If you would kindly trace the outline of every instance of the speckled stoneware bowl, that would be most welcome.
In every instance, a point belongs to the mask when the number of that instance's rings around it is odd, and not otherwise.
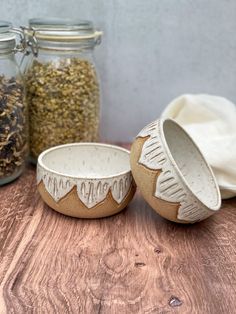
[[[74,143],[54,147],[43,152],[38,158],[37,171],[37,179],[38,189],[43,199],[50,207],[63,214],[75,217],[86,218],[97,218],[112,215],[122,210],[131,200],[135,192],[136,187],[131,173],[129,157],[129,151],[117,146],[93,143]]]
[[[140,189],[143,196],[153,209],[162,216],[172,221],[183,223],[193,223],[204,219],[210,216],[220,209],[221,203],[221,198],[218,185],[211,169],[199,149],[185,130],[170,118],[165,120],[157,120],[146,126],[137,136],[132,146],[130,155],[132,172],[137,185]]]

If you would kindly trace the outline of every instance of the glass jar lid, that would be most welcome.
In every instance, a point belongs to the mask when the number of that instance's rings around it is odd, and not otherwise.
[[[24,34],[22,30],[17,28],[13,27],[12,23],[7,21],[1,21],[0,19],[0,53],[24,52],[26,48],[26,42]]]
[[[11,23],[6,21],[0,21],[0,50],[5,50],[14,49],[16,45],[16,35],[12,30],[13,28]]]
[[[90,43],[94,45],[99,44],[101,40],[102,32],[94,29],[92,22],[83,20],[59,19],[50,19],[34,18],[29,20],[29,29],[27,29],[27,32],[38,40],[50,41],[63,42],[90,41]]]
[[[12,24],[10,22],[6,21],[0,21],[0,34],[9,32],[12,28]]]

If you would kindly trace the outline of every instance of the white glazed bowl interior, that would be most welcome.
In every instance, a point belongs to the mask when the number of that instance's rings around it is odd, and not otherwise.
[[[188,134],[175,121],[168,119],[163,121],[163,134],[166,142],[167,150],[172,163],[174,165],[182,180],[189,190],[207,207],[212,210],[219,210],[221,203],[221,198],[219,188],[215,179],[213,172],[200,151]]]
[[[124,174],[130,171],[129,151],[118,146],[95,143],[75,143],[73,144],[69,144],[53,147],[43,152],[38,159],[38,163],[45,169],[54,173],[75,178],[87,178],[94,179],[101,178],[99,179],[112,177]]]

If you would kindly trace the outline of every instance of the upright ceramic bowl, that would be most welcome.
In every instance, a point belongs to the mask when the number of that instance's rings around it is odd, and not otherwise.
[[[172,119],[156,120],[148,125],[139,133],[134,142],[131,149],[131,167],[134,178],[143,196],[153,209],[162,216],[172,221],[183,223],[193,223],[204,219],[210,216],[220,209],[221,203],[221,198],[217,182],[211,169],[197,146],[183,128]]]
[[[93,143],[77,143],[58,146],[49,149],[43,152],[38,158],[37,171],[37,179],[38,189],[44,201],[52,208],[57,211],[66,215],[83,218],[95,218],[108,216],[119,212],[130,202],[135,192],[135,184],[131,172],[129,158],[129,151],[119,147],[110,145]]]

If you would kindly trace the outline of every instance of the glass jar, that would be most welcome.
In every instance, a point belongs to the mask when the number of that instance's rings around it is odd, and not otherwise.
[[[100,96],[99,82],[93,56],[94,47],[101,42],[101,32],[95,30],[91,22],[85,21],[51,20],[39,19],[31,19],[29,22],[29,28],[25,30],[27,36],[33,52],[32,57],[28,61],[25,71],[27,100],[29,108],[30,142],[30,152],[31,160],[35,162],[39,154],[46,149],[56,145],[75,142],[87,142],[98,141]]]
[[[15,58],[15,53],[20,50],[19,46],[16,39],[16,30],[13,29],[11,23],[0,21],[0,185],[5,184],[17,178],[23,171],[27,157],[28,149],[28,136],[27,109],[25,104],[24,89],[24,82]]]

